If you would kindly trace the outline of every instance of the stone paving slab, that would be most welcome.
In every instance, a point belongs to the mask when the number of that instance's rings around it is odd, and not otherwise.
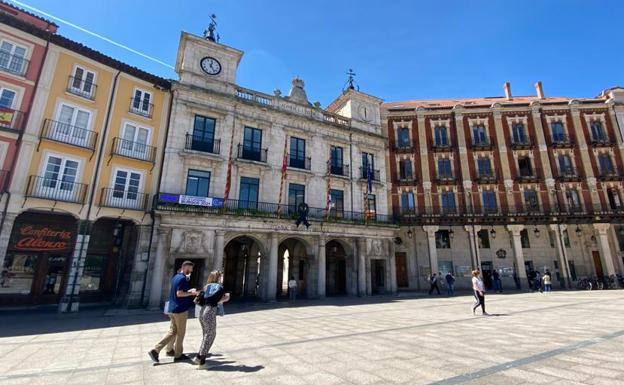
[[[291,306],[281,303],[269,305],[230,305],[226,316],[218,319],[218,334],[206,367],[200,369],[188,363],[174,363],[162,353],[160,365],[153,365],[145,354],[168,330],[168,322],[162,314],[142,310],[100,309],[87,310],[75,315],[34,312],[0,312],[0,384],[192,384],[196,383],[229,384],[444,384],[624,384],[624,291],[595,291],[591,292],[556,292],[549,294],[530,293],[487,296],[488,311],[495,316],[485,317],[471,315],[471,296],[421,298],[410,296],[360,299],[346,298],[304,302]],[[184,351],[193,353],[200,342],[200,328],[196,319],[189,319]]]

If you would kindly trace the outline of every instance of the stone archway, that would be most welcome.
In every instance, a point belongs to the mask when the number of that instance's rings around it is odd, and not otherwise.
[[[297,282],[299,296],[306,295],[309,293],[309,288],[312,283],[310,272],[311,261],[309,259],[309,255],[310,245],[304,240],[297,238],[286,238],[280,242],[278,250],[278,256],[276,288],[276,297],[288,297],[288,282],[292,276]]]
[[[230,240],[226,245],[224,251],[223,267],[224,277],[224,289],[236,298],[260,298],[264,296],[261,289],[262,261],[265,256],[263,247],[259,241],[249,236],[239,236]]]
[[[335,240],[330,240],[326,245],[326,296],[346,295],[349,291],[348,280],[348,255],[342,242]]]

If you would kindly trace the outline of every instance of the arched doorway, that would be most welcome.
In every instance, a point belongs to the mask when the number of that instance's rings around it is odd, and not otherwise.
[[[326,295],[330,296],[334,295],[347,295],[347,255],[345,249],[341,243],[335,240],[331,240],[326,245]]]
[[[262,290],[261,273],[262,261],[264,257],[263,249],[259,242],[252,238],[247,236],[239,236],[228,242],[224,251],[224,287],[226,292],[230,292],[233,297],[244,298],[263,298]]]
[[[293,238],[288,238],[280,243],[278,250],[278,266],[276,286],[276,297],[288,297],[288,282],[292,276],[297,282],[297,293],[300,298],[306,296],[309,292],[309,269],[310,263],[308,259],[308,245],[299,239]]]

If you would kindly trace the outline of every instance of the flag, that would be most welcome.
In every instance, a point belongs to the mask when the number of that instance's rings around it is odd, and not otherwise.
[[[0,125],[4,126],[8,126],[10,127],[13,121],[15,111],[10,109],[4,108],[0,108]]]
[[[372,164],[369,162],[368,161],[367,168],[367,178],[368,192],[369,194],[372,193],[372,189],[373,173]]]
[[[227,166],[226,183],[224,197],[224,207],[226,207],[230,192],[231,186],[232,167],[233,159],[233,145],[234,141],[235,123],[233,123],[230,146],[228,162]]]
[[[326,219],[329,218],[330,212],[332,206],[331,191],[331,179],[330,175],[331,175],[330,169],[328,166],[327,183],[327,188],[326,209]]]
[[[283,160],[281,172],[281,179],[279,196],[278,201],[277,215],[279,216],[281,213],[282,201],[284,182],[286,178],[287,174],[288,160],[288,154],[287,150],[288,140],[288,136],[285,137],[285,142],[283,156]]]

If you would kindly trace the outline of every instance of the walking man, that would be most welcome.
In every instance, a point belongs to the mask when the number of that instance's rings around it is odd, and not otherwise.
[[[187,356],[183,354],[183,342],[185,334],[188,315],[188,310],[193,303],[193,299],[197,294],[196,288],[190,289],[189,282],[194,264],[190,261],[184,261],[179,272],[174,275],[171,280],[171,287],[166,310],[170,319],[170,328],[168,332],[165,336],[148,354],[155,363],[159,363],[159,352],[166,346],[171,346],[172,341],[175,341],[173,353],[167,352],[168,355],[173,355],[175,361],[188,360]]]
[[[445,279],[447,283],[447,293],[449,296],[453,296],[454,294],[454,285],[455,279],[451,272],[450,271],[446,274]]]
[[[501,278],[499,273],[495,268],[492,273],[492,279],[493,277],[495,291],[499,293],[502,293],[502,283]]]
[[[430,288],[429,293],[430,296],[433,292],[434,290],[434,288],[437,292],[439,296],[440,292],[438,284],[438,277],[436,273],[432,273],[434,274],[431,276]]]
[[[289,281],[288,281],[289,301],[294,303],[296,299],[297,293],[297,282],[294,278],[294,276],[291,276]]]

